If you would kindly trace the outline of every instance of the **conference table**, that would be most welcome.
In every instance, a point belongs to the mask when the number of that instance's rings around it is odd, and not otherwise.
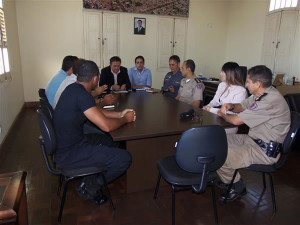
[[[118,94],[118,101],[115,110],[119,111],[130,107],[136,111],[136,121],[125,125],[118,129],[110,133],[114,141],[125,141],[127,151],[131,153],[132,157],[132,164],[127,171],[126,177],[127,193],[150,189],[155,187],[158,174],[157,165],[158,160],[166,156],[175,154],[175,145],[184,131],[194,127],[212,125],[219,125],[225,128],[230,128],[232,125],[216,115],[199,108],[194,108],[194,117],[185,119],[180,119],[180,114],[191,109],[192,106],[169,97],[164,96],[160,93],[149,93],[145,91],[138,91]]]

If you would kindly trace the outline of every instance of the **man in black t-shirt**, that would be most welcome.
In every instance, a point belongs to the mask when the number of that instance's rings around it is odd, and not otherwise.
[[[112,146],[112,142],[104,135],[98,134],[84,134],[83,129],[84,124],[88,119],[106,133],[117,129],[124,124],[135,121],[136,117],[134,110],[130,109],[126,109],[121,112],[107,111],[103,110],[101,111],[96,107],[94,99],[90,92],[97,87],[99,80],[99,70],[96,64],[91,61],[85,61],[79,66],[78,73],[77,82],[70,85],[64,90],[56,106],[53,120],[57,141],[56,162],[58,167],[64,169],[68,169],[88,167],[106,166],[108,169],[105,175],[107,182],[110,182],[118,177],[127,170],[131,163],[131,156],[127,151]],[[103,183],[101,177],[97,176],[80,185],[79,192],[83,198],[92,200],[94,203],[99,204],[106,202],[106,197],[101,193],[100,189]]]

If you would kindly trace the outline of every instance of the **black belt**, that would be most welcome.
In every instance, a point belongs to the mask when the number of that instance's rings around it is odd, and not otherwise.
[[[264,152],[268,151],[267,150],[268,144],[263,141],[264,140],[258,139],[253,139],[254,142],[260,147],[261,147]]]
[[[282,148],[282,143],[278,143],[273,141],[268,142],[270,143],[265,143],[263,140],[259,139],[253,139],[254,142],[265,152],[267,156],[271,157],[276,158],[279,153],[281,152]]]

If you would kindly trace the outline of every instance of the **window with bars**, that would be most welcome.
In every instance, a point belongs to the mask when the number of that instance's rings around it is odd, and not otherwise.
[[[290,8],[294,8],[298,6],[298,0],[271,0],[270,2],[270,6],[269,11],[278,10],[276,9]]]
[[[7,38],[5,20],[3,6],[3,0],[0,0],[0,76],[4,76],[6,81],[7,75],[10,71],[9,61],[7,45]]]

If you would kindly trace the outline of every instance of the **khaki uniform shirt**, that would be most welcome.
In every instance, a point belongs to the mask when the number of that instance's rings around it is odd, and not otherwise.
[[[264,94],[257,98],[253,95],[248,98],[241,103],[244,111],[238,114],[238,116],[244,123],[248,125],[250,129],[248,134],[251,138],[256,139],[260,139],[267,143],[271,141],[282,143],[284,140],[289,130],[290,126],[290,111],[288,106],[285,100],[281,94],[272,86],[267,88]]]
[[[180,97],[180,99],[178,100],[185,102],[189,104],[193,104],[193,102],[199,100],[203,100],[203,97],[204,85],[199,78],[190,78],[192,79],[183,78],[181,81],[180,88],[178,92],[178,94]]]

